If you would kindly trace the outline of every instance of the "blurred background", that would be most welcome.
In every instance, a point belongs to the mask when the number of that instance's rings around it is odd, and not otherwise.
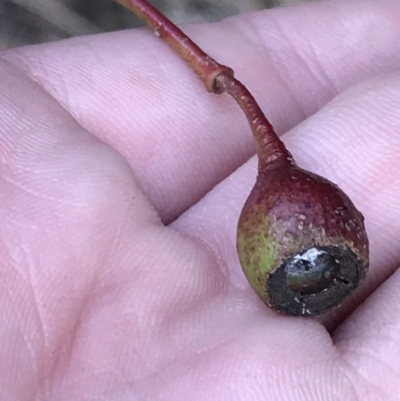
[[[0,49],[10,48],[22,45],[55,40],[75,36],[128,28],[142,25],[137,19],[118,5],[109,0],[0,0]],[[168,16],[176,23],[210,21],[215,21],[231,15],[273,7],[285,6],[311,0],[152,0],[151,2]]]

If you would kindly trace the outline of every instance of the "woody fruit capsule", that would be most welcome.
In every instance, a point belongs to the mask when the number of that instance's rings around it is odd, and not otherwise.
[[[243,84],[235,78],[232,69],[216,62],[194,43],[175,25],[149,3],[143,0],[115,0],[144,21],[188,63],[203,81],[208,91],[218,94],[227,93],[235,99],[246,116],[255,140],[258,159],[258,172],[256,182],[240,214],[237,231],[237,250],[242,269],[250,284],[265,304],[279,313],[295,316],[308,316],[319,315],[339,306],[360,284],[367,274],[369,263],[369,246],[363,217],[350,199],[338,186],[319,176],[298,167],[251,94]]]

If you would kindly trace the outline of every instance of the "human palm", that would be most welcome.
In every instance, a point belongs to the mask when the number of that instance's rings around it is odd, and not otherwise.
[[[122,32],[6,51],[0,54],[0,150],[1,154],[0,211],[2,222],[0,237],[0,400],[310,400],[400,400],[400,275],[396,271],[400,258],[399,182],[397,165],[399,157],[400,55],[400,8],[396,1],[358,3],[324,3],[245,16],[214,25],[187,27],[188,33],[220,61],[235,68],[238,77],[250,88],[280,134],[300,165],[339,183],[364,214],[371,244],[371,269],[363,288],[344,307],[322,319],[282,317],[267,309],[256,297],[243,277],[234,248],[237,217],[255,179],[256,163],[250,130],[236,105],[227,97],[208,94],[186,65],[148,31]]]

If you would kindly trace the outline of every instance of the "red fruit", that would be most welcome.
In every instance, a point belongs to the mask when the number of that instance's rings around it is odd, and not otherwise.
[[[368,240],[365,230],[363,217],[348,197],[335,185],[321,177],[301,169],[294,164],[286,163],[275,168],[271,165],[259,173],[256,183],[242,211],[238,225],[237,245],[239,257],[243,270],[251,285],[266,304],[279,312],[289,315],[315,315],[320,314],[338,305],[357,288],[367,272],[369,263],[368,257],[369,251]]]

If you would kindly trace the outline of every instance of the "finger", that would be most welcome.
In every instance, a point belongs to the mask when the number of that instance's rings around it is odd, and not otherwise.
[[[350,197],[365,217],[367,230],[370,239],[371,265],[366,282],[357,296],[351,298],[352,302],[359,302],[393,272],[400,260],[400,250],[398,243],[400,232],[399,208],[400,200],[400,181],[398,177],[398,160],[400,156],[400,138],[398,131],[400,96],[400,78],[397,74],[371,80],[353,88],[337,98],[323,109],[284,136],[284,140],[301,166],[326,177],[341,187]],[[218,186],[205,198],[178,219],[174,227],[209,244],[215,251],[230,272],[232,285],[242,288],[248,287],[240,268],[236,254],[235,243],[236,225],[241,208],[255,179],[256,167],[256,160],[252,159]],[[347,313],[345,308],[341,308],[331,319],[338,319]],[[333,322],[326,321],[327,326]]]
[[[117,149],[130,163],[142,188],[165,222],[171,221],[249,158],[254,150],[253,140],[246,122],[236,105],[225,96],[219,97],[206,93],[204,87],[187,65],[149,31],[138,30],[78,39],[9,51],[2,55],[32,76],[64,106],[82,125],[99,138]],[[386,0],[381,2],[367,1],[362,2],[314,3],[300,7],[267,11],[236,18],[214,25],[189,26],[185,29],[203,48],[222,62],[233,67],[239,77],[254,93],[279,133],[284,132],[315,111],[346,87],[378,73],[393,71],[399,67],[400,33],[397,28],[400,15],[399,2]]]
[[[60,105],[37,85],[1,60],[0,65],[0,205],[1,230],[0,235],[0,296],[1,326],[0,359],[2,367],[7,366],[7,372],[0,374],[1,394],[11,388],[12,399],[29,399],[35,388],[40,388],[42,373],[48,377],[73,346],[73,334],[79,325],[84,306],[90,304],[90,295],[99,277],[104,273],[106,261],[118,246],[122,246],[125,231],[129,230],[129,240],[139,242],[136,235],[150,224],[158,221],[156,214],[135,184],[129,167],[120,155],[85,131]]]
[[[396,400],[400,391],[400,382],[399,378],[400,368],[400,301],[399,297],[400,271],[396,271],[383,285],[379,287],[365,303],[341,325],[339,329],[334,333],[333,338],[337,347],[342,353],[346,373],[357,390],[358,398],[366,400]]]

